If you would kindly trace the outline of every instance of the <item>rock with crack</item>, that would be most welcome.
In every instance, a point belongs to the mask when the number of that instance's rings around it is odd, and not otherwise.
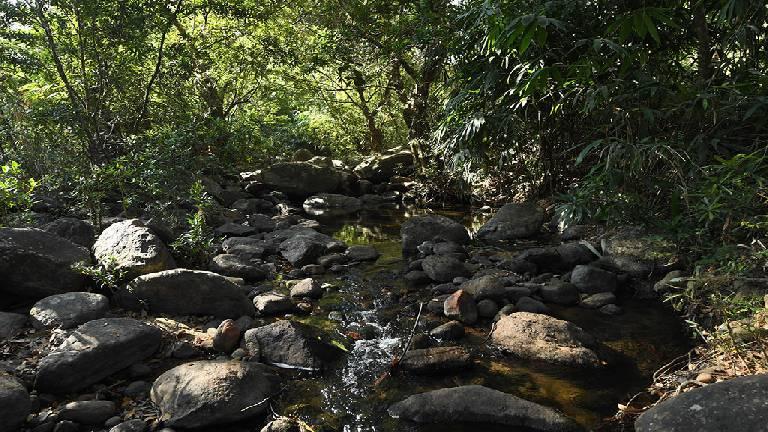
[[[241,362],[221,360],[199,361],[183,364],[167,371],[157,378],[151,389],[151,400],[161,411],[160,419],[167,426],[178,428],[203,428],[240,421],[249,418],[262,416],[269,411],[269,400],[279,392],[280,378],[268,366],[253,362]]]
[[[526,428],[524,429],[543,432],[575,432],[583,430],[578,424],[553,409],[487,387],[476,385],[465,386],[441,389],[414,395],[390,406],[388,412],[393,417],[423,423],[438,423],[442,424],[471,423],[491,424]]]

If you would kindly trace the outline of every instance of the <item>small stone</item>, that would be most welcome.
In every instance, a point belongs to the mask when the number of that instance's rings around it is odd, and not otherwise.
[[[373,246],[361,245],[354,245],[356,246],[351,246],[347,249],[346,254],[349,259],[353,261],[374,261],[379,258],[380,254]]]
[[[230,353],[237,347],[242,332],[235,321],[231,319],[225,319],[217,328],[213,340],[213,346],[214,350],[225,353]]]
[[[68,403],[60,410],[59,415],[62,420],[70,420],[78,423],[90,425],[98,425],[102,424],[108,419],[115,415],[117,411],[114,403],[110,401],[100,401],[93,400],[89,401],[81,401]]]
[[[472,325],[477,321],[478,315],[477,307],[475,301],[472,296],[466,293],[462,290],[458,290],[444,301],[444,309],[443,309],[445,316],[452,319],[456,319],[468,325]]]
[[[290,297],[297,297],[318,298],[322,297],[324,291],[319,281],[315,280],[311,278],[307,278],[300,281],[293,286],[290,291]]]
[[[614,294],[610,292],[605,292],[594,294],[588,297],[581,301],[580,306],[587,308],[594,309],[600,308],[604,306],[609,304],[613,304],[616,302],[616,298]]]
[[[430,331],[430,335],[433,337],[444,340],[456,340],[461,338],[464,336],[465,332],[464,326],[458,321],[451,321],[435,328]]]
[[[253,302],[257,312],[263,315],[276,315],[285,313],[293,310],[294,306],[290,299],[283,295],[275,293],[266,293],[254,297]]]
[[[695,380],[698,382],[707,384],[715,382],[715,377],[710,373],[706,372],[702,372],[697,375]]]

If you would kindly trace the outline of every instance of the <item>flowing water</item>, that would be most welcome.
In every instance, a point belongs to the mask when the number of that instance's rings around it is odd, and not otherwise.
[[[310,316],[297,319],[325,329],[334,341],[345,345],[349,352],[320,376],[304,375],[292,380],[274,407],[280,414],[301,418],[310,424],[326,424],[344,432],[363,431],[510,431],[509,427],[501,428],[473,425],[418,425],[390,418],[385,411],[389,405],[415,393],[467,384],[481,384],[559,409],[588,428],[594,428],[616,412],[616,405],[647,386],[654,370],[686,350],[687,343],[678,317],[657,303],[626,299],[619,303],[625,313],[618,316],[605,316],[594,310],[552,307],[554,316],[572,321],[624,355],[626,361],[609,369],[591,372],[520,361],[497,352],[486,343],[490,325],[467,328],[467,335],[460,343],[473,349],[475,356],[475,366],[459,374],[424,376],[397,374],[381,378],[389,369],[393,356],[400,354],[415,323],[419,304],[432,298],[428,289],[410,286],[401,279],[406,263],[402,258],[399,232],[402,220],[425,211],[390,209],[365,212],[355,216],[320,219],[325,231],[350,244],[369,244],[375,246],[382,255],[377,262],[356,267],[339,277],[329,276],[325,280],[336,285],[337,290],[320,300],[318,310]],[[473,231],[483,223],[483,216],[474,218],[465,212],[440,212],[462,222]],[[424,332],[445,321],[429,314],[424,310],[417,330]]]

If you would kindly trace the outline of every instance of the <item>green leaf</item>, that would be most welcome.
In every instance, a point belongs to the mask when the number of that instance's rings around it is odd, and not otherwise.
[[[660,37],[657,31],[656,25],[653,22],[648,14],[644,13],[643,14],[643,18],[645,22],[648,32],[651,36],[656,42],[658,44],[662,43],[661,42]]]

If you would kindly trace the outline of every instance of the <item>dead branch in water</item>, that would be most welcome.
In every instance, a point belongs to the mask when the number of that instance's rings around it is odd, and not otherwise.
[[[423,302],[419,304],[419,310],[415,322],[408,339],[403,351],[400,356],[394,356],[390,365],[389,369],[382,374],[374,383],[374,387],[378,386],[394,373],[398,366],[402,358],[406,355],[410,348],[411,344],[419,323],[423,308],[424,304]]]

